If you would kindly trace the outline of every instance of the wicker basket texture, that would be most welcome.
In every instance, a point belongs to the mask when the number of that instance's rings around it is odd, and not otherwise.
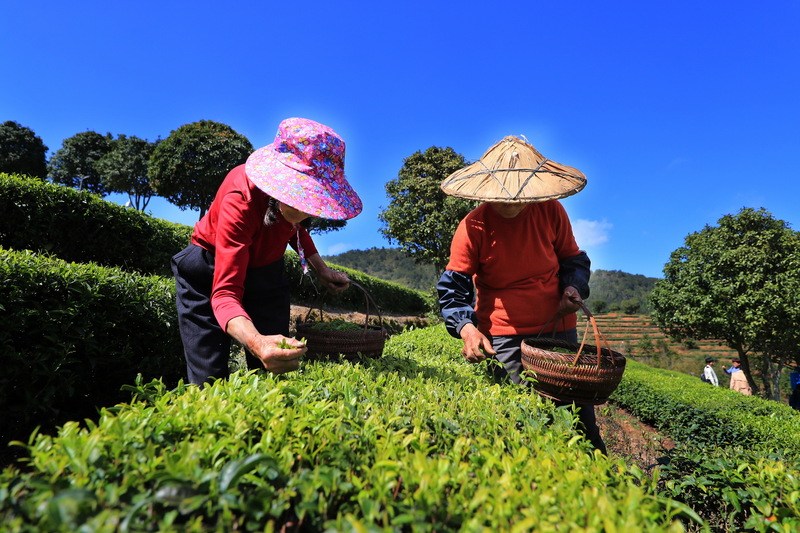
[[[522,342],[522,363],[524,368],[534,374],[533,387],[539,394],[555,400],[583,404],[599,405],[605,403],[620,383],[625,367],[626,360],[624,356],[607,348],[602,348],[598,358],[596,346],[584,345],[585,353],[578,353],[582,345],[556,339],[540,338],[528,338]],[[554,349],[566,349],[571,353],[558,353]]]
[[[626,359],[621,353],[612,351],[608,343],[598,330],[595,318],[582,301],[574,300],[582,310],[587,320],[582,342],[580,344],[556,339],[539,337],[524,339],[521,345],[522,365],[532,375],[533,388],[541,395],[559,401],[595,405],[606,403],[621,381],[626,365]],[[597,346],[586,345],[586,339],[591,325]]]
[[[311,360],[354,360],[360,357],[378,358],[382,356],[385,342],[388,337],[388,331],[383,327],[382,314],[369,293],[358,283],[351,281],[351,285],[356,287],[364,293],[366,309],[364,325],[357,330],[335,330],[322,327],[314,327],[319,323],[309,319],[314,308],[310,309],[304,320],[296,323],[296,334],[298,338],[305,338],[308,350],[304,358]],[[369,324],[370,310],[370,303],[377,312],[380,325]],[[319,313],[321,319],[322,313],[320,308]]]

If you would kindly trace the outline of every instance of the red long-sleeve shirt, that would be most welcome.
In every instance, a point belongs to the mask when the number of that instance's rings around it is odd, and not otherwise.
[[[278,209],[276,222],[267,227],[263,224],[270,197],[254,185],[246,176],[244,164],[230,171],[220,186],[214,200],[206,214],[195,226],[191,239],[192,243],[214,253],[215,265],[211,297],[212,308],[219,325],[226,331],[229,320],[238,316],[250,318],[242,304],[244,285],[247,269],[266,266],[282,258],[288,245],[297,250],[298,229],[292,224],[285,220]],[[307,230],[301,228],[298,233],[305,257],[316,255],[317,250]]]
[[[558,200],[528,204],[515,218],[504,218],[486,203],[480,205],[461,221],[451,242],[451,256],[446,269],[473,277],[477,296],[475,309],[479,330],[496,335],[538,334],[547,321],[558,311],[561,294],[559,279],[559,261],[575,256],[580,253],[566,212]],[[569,329],[577,325],[574,313],[557,322],[558,330]]]

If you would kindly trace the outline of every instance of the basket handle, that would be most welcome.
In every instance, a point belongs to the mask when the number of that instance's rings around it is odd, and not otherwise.
[[[573,361],[573,366],[577,363],[579,358],[586,343],[589,327],[591,324],[595,338],[595,343],[597,350],[597,365],[600,366],[601,362],[601,356],[602,352],[601,341],[612,357],[612,361],[616,366],[617,359],[607,340],[599,331],[594,317],[582,300],[578,300],[574,298],[569,298],[573,303],[578,304],[588,320],[580,346]]]
[[[350,279],[350,284],[356,287],[362,291],[364,295],[365,299],[365,303],[366,311],[365,315],[364,332],[365,337],[368,330],[368,326],[370,313],[370,302],[373,305],[378,315],[380,328],[383,329],[383,324],[382,315],[379,307],[375,302],[368,291],[364,287],[358,283]]]
[[[349,280],[350,285],[355,286],[363,292],[365,299],[365,305],[366,309],[363,333],[365,338],[368,330],[370,311],[370,302],[375,309],[378,315],[380,328],[383,329],[383,323],[381,311],[367,290],[361,285],[353,280]],[[308,322],[309,318],[314,310],[318,311],[321,321],[322,319],[322,301],[324,300],[326,293],[318,293],[322,295],[318,298],[317,298],[314,305],[310,306],[305,318],[304,317],[304,322]]]

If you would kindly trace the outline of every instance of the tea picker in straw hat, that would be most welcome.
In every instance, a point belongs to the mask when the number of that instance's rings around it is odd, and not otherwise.
[[[227,378],[231,338],[245,346],[248,368],[264,368],[276,374],[296,369],[306,348],[299,340],[288,338],[290,314],[289,286],[284,273],[284,254],[288,244],[298,252],[304,269],[310,266],[324,286],[334,293],[349,287],[349,280],[344,273],[329,269],[318,253],[307,229],[311,217],[348,220],[361,212],[363,204],[344,176],[345,144],[339,135],[328,127],[308,119],[291,118],[281,122],[274,142],[253,152],[244,164],[229,171],[207,213],[195,226],[190,245],[172,258],[172,269],[176,279],[179,326],[183,342],[189,381],[199,385],[213,378]]]
[[[524,139],[509,136],[494,145],[476,162],[455,172],[442,182],[441,189],[448,195],[483,201],[461,221],[453,237],[449,262],[437,285],[441,310],[448,333],[464,341],[463,354],[468,362],[480,362],[491,356],[502,364],[492,367],[496,379],[522,383],[521,343],[524,338],[538,335],[550,321],[547,336],[577,343],[576,312],[589,293],[590,259],[577,246],[568,216],[558,200],[579,192],[586,184],[586,177],[576,169],[548,160]],[[597,427],[593,405],[578,407],[583,430],[595,448],[605,452],[605,447]],[[554,323],[556,331],[549,333]]]

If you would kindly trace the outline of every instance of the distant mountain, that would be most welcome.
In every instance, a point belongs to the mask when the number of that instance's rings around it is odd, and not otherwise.
[[[383,280],[395,282],[416,290],[427,291],[435,286],[438,280],[438,276],[433,265],[420,265],[397,248],[373,248],[365,250],[352,250],[341,254],[323,257],[327,262],[360,271]]]
[[[438,276],[433,265],[419,265],[397,248],[373,248],[365,250],[353,250],[336,255],[324,256],[326,262],[354,269],[384,280],[392,281],[417,290],[427,291],[435,286],[438,280]],[[591,294],[586,304],[593,313],[616,312],[624,312],[632,314],[649,314],[652,310],[649,303],[649,296],[657,279],[617,271],[597,270],[592,272],[590,283]]]

